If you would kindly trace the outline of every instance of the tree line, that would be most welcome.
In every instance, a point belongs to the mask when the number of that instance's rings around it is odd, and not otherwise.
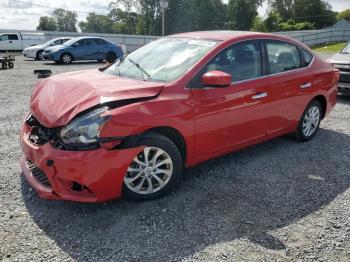
[[[350,20],[350,9],[338,13],[333,11],[328,2],[324,0],[230,0],[225,3],[221,0],[168,0],[168,7],[165,11],[165,35],[187,31],[210,30],[249,30],[267,32],[318,29],[333,25],[337,20],[344,19]],[[78,22],[78,16],[76,12],[67,10],[61,8],[54,10],[51,16],[41,16],[37,30],[56,31],[78,31],[77,25],[83,33],[108,33],[154,35],[161,35],[162,28],[161,0],[115,0],[110,2],[107,15],[103,15],[92,12],[88,14],[85,21]],[[265,1],[268,5],[268,16],[264,18],[258,16],[258,9]]]

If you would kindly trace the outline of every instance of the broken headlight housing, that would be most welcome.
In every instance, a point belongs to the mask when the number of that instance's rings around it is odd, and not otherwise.
[[[102,116],[103,113],[110,109],[107,107],[102,107],[91,111],[83,115],[78,117],[66,126],[61,129],[60,133],[60,137],[63,143],[67,145],[85,145],[97,143],[99,142],[99,137],[101,129],[108,120],[110,116]]]

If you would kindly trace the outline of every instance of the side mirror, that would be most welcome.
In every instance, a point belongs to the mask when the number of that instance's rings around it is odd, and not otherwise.
[[[210,71],[204,74],[201,78],[202,82],[204,86],[213,87],[225,87],[229,86],[232,82],[232,78],[231,75],[222,71],[218,71],[214,70],[215,71]]]

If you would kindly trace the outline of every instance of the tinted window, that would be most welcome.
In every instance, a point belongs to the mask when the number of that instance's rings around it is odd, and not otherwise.
[[[270,72],[272,74],[283,72],[299,68],[301,67],[300,55],[296,46],[287,43],[281,42],[267,42],[266,45],[267,48]]]
[[[18,40],[18,36],[15,34],[9,34],[8,37],[9,40]]]
[[[82,46],[89,46],[93,45],[92,39],[80,39],[82,40],[78,41],[79,45]]]
[[[206,71],[216,70],[223,71],[231,75],[233,82],[235,82],[255,78],[261,76],[261,60],[260,47],[258,42],[249,41],[251,42],[248,42],[236,44],[222,52],[207,65]]]
[[[308,66],[309,66],[313,58],[313,55],[306,51],[307,50],[301,49],[302,51],[302,53],[304,57],[305,65]]]
[[[105,40],[97,38],[98,39],[94,39],[94,42],[98,45],[106,45],[107,43]]]
[[[62,40],[60,39],[55,41],[53,41],[55,42],[50,45],[58,45],[62,43]]]

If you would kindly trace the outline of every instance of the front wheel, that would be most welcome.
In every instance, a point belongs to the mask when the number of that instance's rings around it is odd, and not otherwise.
[[[71,55],[67,53],[66,53],[62,55],[61,58],[60,62],[63,64],[71,64],[73,60],[72,55]]]
[[[314,100],[308,105],[303,114],[300,120],[296,133],[296,137],[298,140],[303,142],[311,140],[314,136],[319,128],[319,127],[321,120],[322,112],[322,108],[320,104],[317,100]]]
[[[152,199],[168,193],[179,183],[182,173],[182,158],[178,149],[174,143],[164,136],[154,133],[150,133],[143,136],[139,141],[139,145],[145,147],[140,153],[135,156],[130,165],[124,178],[124,196],[129,199],[139,201]]]

